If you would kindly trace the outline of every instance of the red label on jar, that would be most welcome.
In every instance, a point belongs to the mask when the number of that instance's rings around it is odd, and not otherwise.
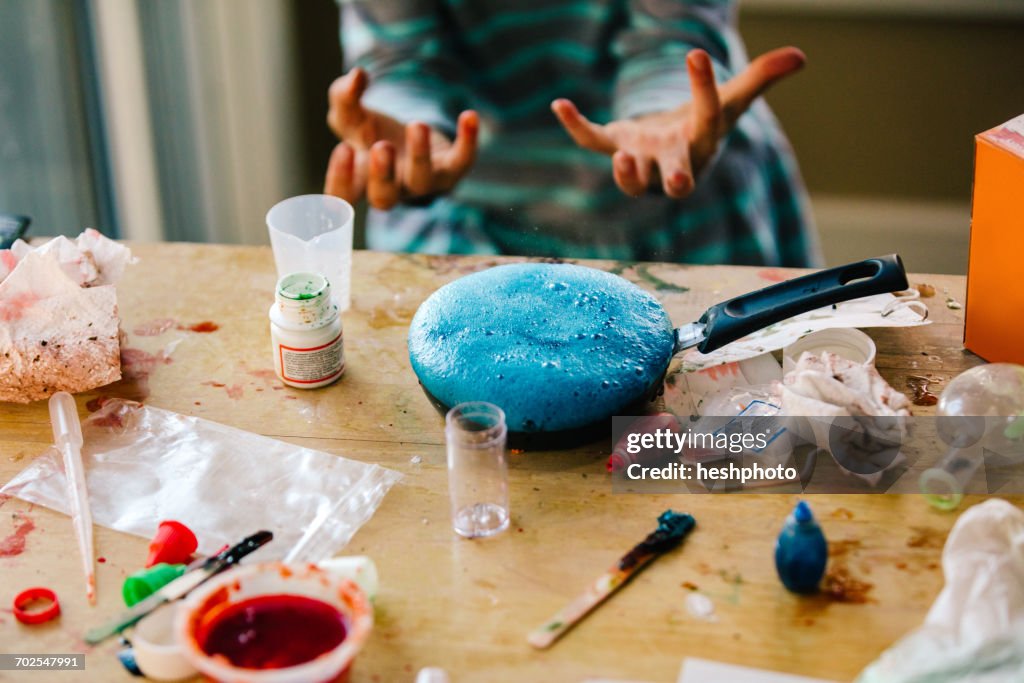
[[[344,371],[345,363],[342,338],[344,333],[340,333],[335,339],[320,346],[305,348],[295,347],[279,344],[278,349],[282,378],[286,381],[303,384],[312,384],[326,381],[339,375]]]

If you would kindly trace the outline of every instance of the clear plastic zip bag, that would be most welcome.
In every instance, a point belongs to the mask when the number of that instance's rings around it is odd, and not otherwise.
[[[112,399],[82,422],[84,459],[90,505],[95,522],[120,531],[151,538],[161,520],[175,519],[191,527],[199,540],[199,551],[208,555],[262,528],[274,532],[274,541],[253,555],[261,559],[283,559],[298,562],[315,562],[335,555],[374,514],[386,492],[402,477],[398,472],[268,438],[210,421],[120,399]],[[67,482],[60,454],[51,447],[5,485],[0,491],[67,514]]]

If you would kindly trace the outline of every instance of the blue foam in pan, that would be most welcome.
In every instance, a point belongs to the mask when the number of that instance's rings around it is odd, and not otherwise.
[[[674,350],[673,327],[664,309],[653,296],[619,276],[586,267],[567,264],[529,263],[499,266],[461,278],[437,290],[419,308],[410,326],[409,349],[412,366],[431,399],[447,407],[468,401],[488,401],[503,408],[510,432],[562,432],[600,423],[630,407],[663,377]],[[594,437],[608,436],[604,429]]]

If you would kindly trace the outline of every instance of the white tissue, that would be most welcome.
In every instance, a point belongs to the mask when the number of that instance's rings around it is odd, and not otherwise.
[[[885,418],[906,418],[911,415],[909,400],[890,386],[872,365],[855,362],[826,351],[819,355],[804,352],[794,367],[773,390],[773,401],[781,407],[780,416],[795,418],[786,424],[804,439],[831,453],[841,471],[873,485],[877,484],[888,470],[901,466],[907,460],[898,448],[907,433],[907,420]],[[838,422],[842,429],[832,428],[837,418],[852,418]]]

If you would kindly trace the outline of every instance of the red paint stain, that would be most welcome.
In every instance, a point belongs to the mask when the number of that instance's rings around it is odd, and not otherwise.
[[[762,279],[771,282],[782,282],[790,279],[790,275],[776,268],[768,268],[760,271],[756,274]]]
[[[99,410],[111,398],[107,396],[99,396],[89,400],[86,404],[86,407],[89,412],[95,412]]]
[[[121,347],[121,355],[122,375],[125,379],[146,380],[158,365],[166,365],[172,362],[171,358],[164,353],[154,354],[140,349]]]
[[[190,325],[178,324],[177,329],[182,330],[186,330],[198,333],[211,333],[217,331],[220,326],[216,323],[212,321],[203,321]]]
[[[15,516],[21,521],[16,527],[13,533],[0,541],[0,557],[13,557],[21,554],[25,549],[27,535],[36,528],[34,522],[26,516],[22,514]]]
[[[133,329],[133,333],[138,336],[158,336],[168,331],[176,325],[176,321],[171,318],[160,318],[145,322],[137,326]]]
[[[274,382],[278,380],[276,374],[273,370],[265,369],[260,369],[256,370],[250,370],[246,373],[257,378],[262,379],[268,382]]]
[[[698,372],[705,374],[711,379],[715,381],[727,376],[738,376],[740,373],[739,364],[735,362],[704,368]]]
[[[38,297],[29,292],[24,292],[14,295],[0,302],[0,321],[7,322],[12,322],[21,318],[26,310],[38,300]]]
[[[938,403],[938,396],[934,394],[930,391],[930,385],[936,381],[928,377],[913,375],[907,377],[906,382],[907,386],[912,390],[914,395],[912,401],[914,405],[921,406],[932,406]]]
[[[102,427],[112,429],[120,429],[124,427],[129,416],[138,409],[142,407],[141,404],[129,401],[122,402],[118,401],[103,405],[98,413],[89,418],[90,424],[94,427]]]
[[[226,387],[226,392],[229,398],[234,399],[239,399],[243,397],[244,393],[243,387],[239,384],[235,384],[229,387]]]
[[[101,556],[97,558],[97,562],[102,564],[107,562],[106,558]]]
[[[283,398],[291,400],[297,400],[297,398],[295,396],[291,395],[287,395]]]
[[[214,381],[205,381],[200,384],[217,388],[222,388],[226,387],[226,384]]]
[[[873,587],[872,584],[853,577],[845,567],[836,567],[829,570],[824,579],[821,589],[824,596],[832,601],[856,604],[862,604],[873,601],[869,595]]]
[[[10,271],[14,269],[18,262],[12,251],[7,249],[3,250],[0,250],[0,260],[8,271]]]
[[[108,388],[119,397],[140,402],[146,399],[150,394],[148,382],[150,376],[157,366],[170,364],[173,360],[164,352],[155,354],[140,349],[121,347],[121,359],[122,381]]]

